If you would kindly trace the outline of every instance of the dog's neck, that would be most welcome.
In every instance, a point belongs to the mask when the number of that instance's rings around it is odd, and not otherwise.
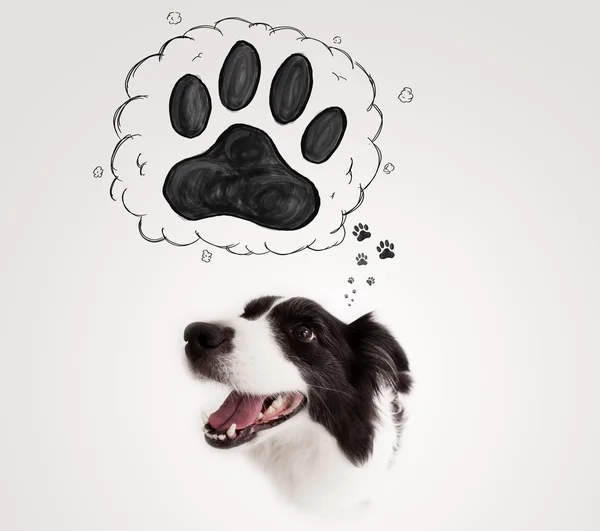
[[[372,455],[362,466],[355,466],[340,450],[336,439],[321,425],[311,420],[305,411],[278,428],[278,433],[252,448],[250,452],[251,457],[271,478],[279,492],[296,503],[310,508],[328,510],[368,503],[376,490],[381,487],[383,477],[391,464],[397,440],[397,428],[394,421],[393,408],[388,395],[378,401],[379,418],[377,422]]]

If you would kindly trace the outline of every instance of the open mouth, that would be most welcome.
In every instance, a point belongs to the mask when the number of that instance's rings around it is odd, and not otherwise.
[[[305,407],[307,400],[303,394],[298,392],[281,393],[277,395],[250,395],[232,392],[218,410],[213,413],[208,417],[203,412],[205,439],[208,444],[216,448],[226,449],[236,447],[246,443],[254,439],[259,431],[272,428],[288,420]]]

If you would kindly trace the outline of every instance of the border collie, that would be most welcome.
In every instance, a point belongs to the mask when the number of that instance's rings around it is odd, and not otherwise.
[[[347,325],[313,301],[305,298],[286,298],[266,296],[248,302],[241,316],[226,321],[196,322],[187,326],[184,333],[185,350],[189,365],[194,374],[223,384],[231,391],[219,409],[209,416],[203,413],[205,440],[210,446],[220,449],[243,448],[268,472],[280,492],[302,506],[328,509],[369,503],[373,489],[390,466],[397,449],[404,413],[401,398],[409,393],[412,382],[405,352],[389,331],[368,313]]]

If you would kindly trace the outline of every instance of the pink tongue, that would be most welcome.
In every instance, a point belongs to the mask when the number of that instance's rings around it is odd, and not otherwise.
[[[232,423],[236,423],[236,429],[242,429],[254,423],[262,408],[266,396],[253,396],[241,395],[233,391],[227,398],[220,408],[209,417],[209,423],[214,429],[221,430],[227,429]]]

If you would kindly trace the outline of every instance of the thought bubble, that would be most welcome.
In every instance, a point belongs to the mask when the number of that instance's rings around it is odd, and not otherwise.
[[[366,71],[345,52],[331,47],[290,27],[275,28],[238,19],[225,19],[212,26],[198,26],[166,43],[159,52],[138,63],[127,76],[126,87],[129,99],[117,110],[114,121],[119,140],[113,154],[111,197],[122,202],[129,213],[139,218],[138,227],[143,237],[152,242],[165,241],[179,246],[201,241],[237,254],[288,254],[306,249],[325,250],[344,241],[346,216],[361,205],[365,191],[377,173],[381,162],[380,149],[374,144],[382,128],[382,113],[374,102],[375,84]]]
[[[181,14],[178,12],[171,12],[167,15],[167,19],[169,23],[170,24],[175,25],[180,23],[182,21]]]
[[[392,163],[386,163],[383,169],[384,173],[389,174],[393,171],[394,171],[395,167]]]
[[[333,38],[333,43],[337,45],[341,44],[342,40],[340,36],[337,36]]]
[[[398,99],[403,103],[409,103],[412,101],[413,97],[412,89],[409,87],[404,87],[400,94],[399,93]]]

